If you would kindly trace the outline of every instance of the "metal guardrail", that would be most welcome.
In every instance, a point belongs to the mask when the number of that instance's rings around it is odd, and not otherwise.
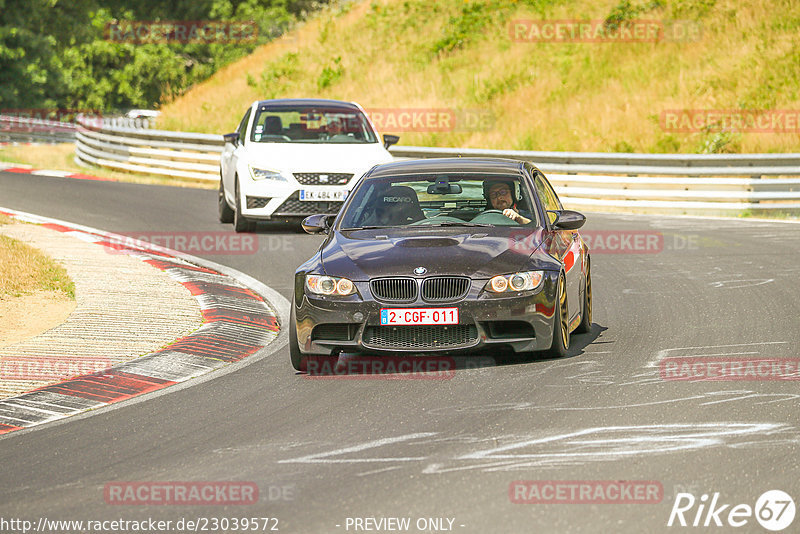
[[[78,126],[75,122],[56,121],[21,115],[0,115],[0,140],[5,140],[17,142],[72,143],[76,141]],[[89,119],[104,127],[111,127],[141,129],[149,129],[154,122],[146,118],[108,117]]]
[[[0,115],[0,141],[22,142],[65,143],[74,142],[76,134],[76,125],[72,123],[53,121],[29,117],[9,115]]]
[[[76,157],[77,161],[116,170],[139,173],[217,181],[219,177],[219,157],[224,144],[223,136],[219,135],[168,131],[131,127],[130,119],[114,121],[105,120],[101,121],[79,118],[76,140]]]
[[[676,213],[731,213],[747,210],[800,210],[800,154],[740,154],[706,155],[549,152],[395,146],[390,150],[397,159],[445,157],[499,157],[531,161],[547,174],[566,206],[582,209],[611,209],[653,211]],[[217,181],[219,177],[219,159],[224,143],[221,135],[154,130],[134,127],[129,123],[79,119],[76,140],[76,159],[81,162],[124,171]]]
[[[596,173],[644,175],[724,176],[728,175],[745,176],[800,175],[800,153],[788,154],[648,154],[581,152],[553,152],[458,148],[419,147],[402,146],[391,149],[394,156],[414,158],[451,157],[485,157],[518,159],[533,162],[544,172],[579,173]]]

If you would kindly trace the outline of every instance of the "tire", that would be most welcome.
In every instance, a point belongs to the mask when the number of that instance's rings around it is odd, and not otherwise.
[[[234,229],[237,233],[248,232],[252,231],[253,223],[242,215],[241,214],[241,205],[238,176],[235,183],[235,207],[233,221]]]
[[[586,278],[582,312],[581,315],[581,321],[575,331],[577,333],[590,333],[592,329],[592,296],[591,273],[591,262],[588,263]]]
[[[314,363],[311,370],[317,374],[317,369],[333,369],[336,365],[338,361],[338,356],[310,355],[305,355],[300,351],[297,339],[296,323],[294,307],[294,298],[289,306],[291,306],[289,328],[289,344],[290,360],[292,365],[295,370],[304,373],[308,372],[308,360],[312,359]]]
[[[222,177],[220,177],[220,181],[218,193],[218,209],[219,221],[222,223],[232,223],[234,220],[234,210],[230,208],[230,207],[225,199],[225,192]]]
[[[569,319],[568,312],[565,276],[560,273],[556,297],[556,308],[553,315],[553,338],[551,346],[545,353],[548,357],[559,358],[566,357],[570,342]]]
[[[296,324],[294,306],[294,297],[290,304],[291,308],[289,324],[289,350],[291,363],[295,370],[302,372],[306,372],[306,363],[300,351],[297,339]]]

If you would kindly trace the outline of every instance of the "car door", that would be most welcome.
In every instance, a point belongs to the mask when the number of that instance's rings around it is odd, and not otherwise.
[[[235,189],[235,177],[238,161],[246,143],[247,129],[252,109],[248,109],[240,123],[237,129],[239,136],[239,140],[234,143],[225,143],[221,157],[221,163],[222,177],[226,194],[230,205],[235,205],[234,193]]]
[[[558,211],[564,209],[554,190],[542,173],[534,171],[535,175],[534,182],[537,193],[547,213],[548,223],[550,227],[550,238],[547,243],[548,247],[548,252],[562,262],[566,276],[567,296],[569,312],[570,326],[574,326],[573,322],[577,320],[581,307],[581,294],[582,274],[584,270],[579,233],[575,230],[558,230],[552,227],[557,216],[551,211]]]

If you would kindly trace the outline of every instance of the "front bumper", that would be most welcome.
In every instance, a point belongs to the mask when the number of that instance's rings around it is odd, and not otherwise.
[[[240,202],[243,217],[254,220],[267,220],[290,217],[305,217],[316,214],[337,214],[344,201],[315,200],[311,201],[299,199],[301,190],[316,192],[334,192],[347,194],[360,174],[356,172],[299,173],[285,173],[286,180],[255,180],[249,177],[242,179],[240,185]],[[331,183],[322,183],[318,180],[320,176],[325,176]]]
[[[242,201],[242,214],[249,219],[268,220],[275,218],[294,217],[305,217],[316,214],[336,214],[342,207],[344,201],[301,201],[299,197],[299,188],[288,195],[285,194],[273,197],[267,196],[268,192],[258,193],[246,193]]]
[[[545,350],[551,346],[553,331],[553,314],[556,307],[556,285],[558,273],[546,272],[544,281],[536,290],[506,297],[487,295],[482,291],[485,281],[474,281],[468,296],[457,302],[433,304],[419,301],[405,304],[394,304],[375,300],[369,292],[369,282],[355,282],[359,295],[336,299],[304,294],[301,299],[294,300],[298,346],[304,355],[333,355],[338,351],[364,353],[391,354],[434,354],[485,353],[505,347],[517,352]],[[382,308],[422,308],[459,307],[459,324],[451,326],[380,326],[380,312]]]

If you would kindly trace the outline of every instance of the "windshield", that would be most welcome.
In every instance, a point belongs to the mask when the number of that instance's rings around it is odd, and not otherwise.
[[[260,143],[311,143],[356,144],[373,143],[377,142],[377,137],[364,114],[357,109],[312,107],[308,106],[269,106],[265,105],[258,108],[250,135],[250,141]]]
[[[517,175],[446,174],[428,174],[365,180],[357,187],[345,209],[340,228],[345,229],[376,227],[476,226],[514,226],[539,224],[530,200],[530,192]]]

